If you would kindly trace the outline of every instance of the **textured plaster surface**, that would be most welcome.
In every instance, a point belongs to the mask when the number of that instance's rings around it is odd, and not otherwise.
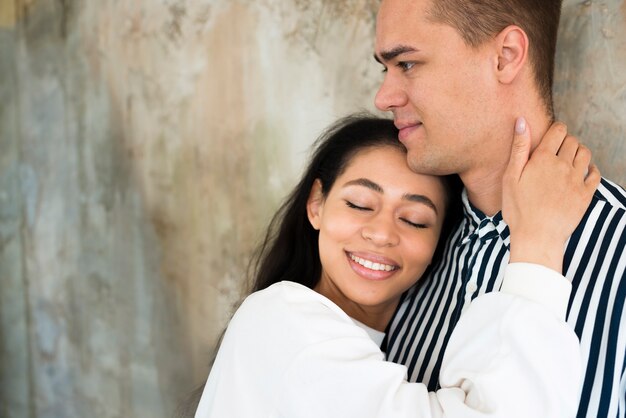
[[[0,164],[0,279],[0,342],[2,369],[0,417],[169,417],[178,401],[205,378],[213,347],[242,292],[247,261],[269,217],[299,173],[311,142],[328,122],[354,109],[370,108],[379,70],[371,59],[373,2],[195,1],[28,1],[3,2],[0,11],[0,43],[2,55],[15,58],[1,61]]]
[[[168,417],[179,400],[204,379],[215,344],[242,293],[248,259],[273,211],[300,173],[311,142],[331,120],[358,109],[373,110],[373,97],[382,75],[371,57],[377,0],[166,0],[162,1],[0,0],[0,57],[0,85],[0,417]],[[626,82],[626,1],[565,1],[559,41],[555,94],[558,115],[591,146],[604,175],[625,184]]]
[[[594,152],[594,160],[599,166],[604,176],[626,186],[626,0],[586,1],[571,1],[565,0],[564,4],[557,48],[557,64],[555,78],[555,101],[558,117],[567,122],[570,130],[579,136]]]

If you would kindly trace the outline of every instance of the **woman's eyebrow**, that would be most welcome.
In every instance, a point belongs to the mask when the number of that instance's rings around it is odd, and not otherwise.
[[[358,185],[366,187],[381,194],[384,193],[383,189],[381,186],[370,180],[365,178],[360,178],[358,179],[352,180],[344,184],[343,188],[344,187],[355,185]]]
[[[402,198],[404,200],[423,204],[428,207],[432,209],[437,215],[439,213],[436,206],[430,198],[424,195],[418,194],[404,194]],[[359,178],[345,183],[343,187],[353,186],[356,185],[365,187],[370,189],[378,193],[383,194],[384,192],[383,188],[376,183],[368,179],[364,178]]]
[[[412,202],[422,203],[423,204],[432,209],[435,213],[436,214],[438,214],[437,208],[433,202],[430,198],[424,195],[412,194],[405,194],[403,197],[404,200],[408,200]]]

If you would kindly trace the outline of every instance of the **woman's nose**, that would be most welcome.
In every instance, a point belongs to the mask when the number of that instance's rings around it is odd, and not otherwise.
[[[363,239],[372,243],[377,246],[383,247],[388,246],[390,247],[399,244],[399,236],[396,230],[393,220],[382,219],[378,217],[369,222],[368,224],[363,227],[361,232]]]

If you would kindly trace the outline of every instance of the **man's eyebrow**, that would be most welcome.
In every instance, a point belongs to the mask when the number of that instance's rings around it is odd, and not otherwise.
[[[374,54],[374,59],[378,62],[382,64],[383,62],[387,62],[393,59],[402,54],[410,52],[415,52],[419,50],[410,46],[402,45],[398,46],[386,51],[381,51],[380,54]]]
[[[405,194],[401,199],[422,204],[432,209],[437,215],[439,213],[436,206],[430,198],[424,195],[416,194]],[[345,183],[343,187],[352,186],[356,185],[365,187],[370,189],[378,193],[385,193],[382,187],[376,183],[368,179],[364,178],[359,178]]]

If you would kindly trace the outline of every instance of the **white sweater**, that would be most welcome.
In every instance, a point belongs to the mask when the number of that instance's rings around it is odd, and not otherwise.
[[[248,296],[231,320],[207,382],[196,414],[196,418],[320,418],[455,417],[550,418],[573,417],[576,411],[581,377],[580,355],[577,337],[563,320],[571,287],[567,280],[552,270],[533,264],[516,263],[508,265],[502,291],[478,297],[462,316],[453,333],[445,354],[440,377],[441,390],[430,394],[423,384],[406,382],[406,367],[385,361],[379,347],[333,302],[310,289],[292,282],[282,282]]]

